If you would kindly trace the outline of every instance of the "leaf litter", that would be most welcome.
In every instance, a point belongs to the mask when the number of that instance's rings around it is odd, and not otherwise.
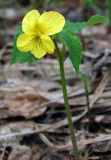
[[[54,57],[50,58],[48,56],[36,64],[29,65],[25,64],[19,64],[11,66],[8,64],[12,49],[12,38],[15,32],[15,25],[6,28],[7,38],[4,45],[0,39],[0,159],[15,160],[15,159],[28,160],[63,160],[70,159],[70,156],[72,148],[70,140],[66,117],[64,110],[64,105],[60,81],[59,67],[57,62]],[[80,67],[80,70],[84,72],[85,68],[90,79],[90,86],[91,88],[89,93],[91,112],[93,116],[92,124],[90,127],[87,116],[86,103],[85,95],[81,80],[76,76],[68,59],[65,61],[65,68],[69,101],[72,112],[72,119],[76,128],[76,134],[79,148],[86,160],[110,159],[111,155],[111,120],[110,116],[111,112],[111,105],[110,101],[111,95],[110,62],[111,58],[110,45],[111,39],[110,35],[107,35],[107,28],[104,25],[96,26],[83,30],[80,35],[84,43],[85,49],[83,56],[83,62]],[[0,37],[3,38],[4,34],[4,30],[0,28]],[[17,20],[16,14],[14,14],[15,18],[10,19],[10,21]],[[20,18],[24,13],[25,11],[23,8],[23,12],[19,13]],[[0,17],[4,19],[3,15],[0,11]],[[4,18],[9,20],[9,15]],[[8,11],[6,7],[7,13]]]

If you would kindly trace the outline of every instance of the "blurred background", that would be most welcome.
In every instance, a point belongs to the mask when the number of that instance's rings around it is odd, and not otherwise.
[[[65,61],[65,69],[69,101],[71,108],[74,125],[75,125],[79,149],[84,158],[82,160],[111,160],[111,78],[111,72],[110,68],[111,62],[111,27],[109,11],[111,7],[110,5],[110,0],[51,0],[0,0],[0,160],[71,160],[72,154],[72,150],[64,107],[64,103],[62,94],[59,67],[55,54],[51,55],[47,55],[42,59],[36,63],[32,64],[18,64],[10,65],[9,63],[13,48],[13,43],[17,28],[25,14],[32,9],[37,9],[41,13],[45,11],[54,10],[63,14],[66,19],[75,23],[86,21],[93,15],[100,14],[105,16],[105,23],[84,29],[78,34],[83,44],[83,56],[80,68],[81,73],[86,73],[88,81],[88,94],[91,110],[90,123],[87,114],[87,105],[86,94],[81,77],[77,77],[68,56],[69,55],[68,50],[66,50]]]

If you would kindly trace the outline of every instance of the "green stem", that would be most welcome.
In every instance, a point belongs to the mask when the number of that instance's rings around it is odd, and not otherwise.
[[[91,115],[90,110],[90,106],[89,93],[89,88],[88,90],[89,86],[88,88],[89,84],[89,81],[87,76],[88,75],[84,73],[82,76],[82,79],[84,87],[86,98],[87,107],[88,113],[89,123],[91,120]]]
[[[63,92],[64,102],[66,113],[67,118],[70,131],[71,137],[73,148],[73,149],[75,160],[79,160],[79,153],[78,149],[77,144],[75,133],[75,129],[74,129],[72,120],[72,116],[68,100],[66,85],[66,81],[65,76],[64,68],[63,53],[61,53],[55,40],[56,50],[57,48],[58,59],[60,67],[60,69],[61,79]]]
[[[108,0],[109,12],[109,25],[111,25],[111,0]]]
[[[89,95],[87,87],[85,90],[86,95],[86,99],[87,105],[88,113],[89,123],[91,120],[91,115],[90,110],[90,106]]]

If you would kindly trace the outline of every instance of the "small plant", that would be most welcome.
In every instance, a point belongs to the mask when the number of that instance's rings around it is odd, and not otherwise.
[[[94,0],[82,0],[84,8],[83,6],[83,9],[84,17],[82,17],[87,19],[88,16],[94,14],[102,14],[103,16],[104,12],[104,7],[103,9],[104,5],[104,1],[102,4],[101,2],[99,3],[98,1]]]
[[[71,136],[72,143],[75,160],[80,160],[80,156],[77,144],[74,126],[73,128],[72,116],[68,100],[66,85],[65,75],[64,68],[64,55],[65,50],[64,48],[67,47],[69,51],[70,59],[75,70],[78,76],[79,72],[79,65],[81,64],[82,52],[82,44],[79,38],[76,34],[82,30],[83,28],[88,27],[95,24],[100,23],[104,21],[104,17],[99,15],[93,16],[86,22],[79,23],[75,23],[67,21],[65,21],[64,17],[59,13],[54,11],[44,12],[44,13],[40,15],[40,14],[37,10],[33,10],[29,12],[28,12],[23,19],[22,23],[23,24],[18,27],[18,29],[17,33],[15,37],[14,44],[13,52],[12,54],[10,63],[13,64],[17,62],[22,63],[27,63],[31,64],[32,62],[36,62],[41,58],[47,53],[51,54],[50,55],[54,53],[54,49],[57,53],[57,58],[59,62],[60,68],[61,79],[63,92],[64,102],[69,128]],[[63,44],[63,49],[61,50],[58,46],[58,41],[59,41]]]
[[[111,0],[108,0],[109,13],[109,24],[111,27]]]
[[[86,102],[88,114],[89,123],[91,120],[91,115],[90,110],[90,106],[89,93],[89,81],[88,77],[86,73],[83,73],[82,76],[82,80],[85,92],[86,100]]]
[[[94,0],[83,0],[84,4],[86,8],[92,8],[93,3],[94,5]]]

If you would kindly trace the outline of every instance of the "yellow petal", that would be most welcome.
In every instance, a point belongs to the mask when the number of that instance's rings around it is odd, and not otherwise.
[[[41,42],[43,46],[46,50],[48,53],[53,53],[54,51],[54,44],[50,37],[46,35],[42,35],[40,36]]]
[[[37,23],[39,23],[39,27],[42,33],[43,34],[52,35],[61,31],[63,28],[65,24],[65,20],[63,16],[59,13],[54,11],[48,11],[50,12],[46,12],[42,14],[39,18],[39,22]]]
[[[43,46],[40,40],[36,43],[36,45],[35,46],[31,52],[36,58],[42,58],[46,53],[47,52]]]
[[[16,44],[17,48],[21,51],[24,52],[31,51],[34,47],[36,44],[36,39],[35,39],[24,33],[25,34],[21,34],[18,38]]]
[[[22,24],[22,28],[23,32],[28,32],[36,26],[37,24],[38,19],[40,15],[38,11],[36,10],[31,10],[33,11],[29,11],[25,16],[23,19]]]

